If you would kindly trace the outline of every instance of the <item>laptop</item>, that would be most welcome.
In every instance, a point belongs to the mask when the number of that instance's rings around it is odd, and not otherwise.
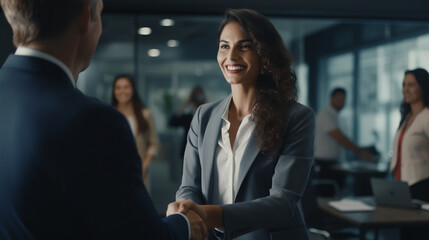
[[[412,201],[411,196],[410,190],[407,182],[377,178],[371,178],[371,184],[375,202],[377,206],[386,206],[402,208],[406,208],[417,209],[421,208],[421,204]]]

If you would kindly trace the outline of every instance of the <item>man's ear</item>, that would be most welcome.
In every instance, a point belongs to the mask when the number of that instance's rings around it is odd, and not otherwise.
[[[91,15],[90,0],[85,0],[83,4],[82,8],[77,18],[77,23],[79,31],[83,34],[84,34],[88,33],[91,20]]]

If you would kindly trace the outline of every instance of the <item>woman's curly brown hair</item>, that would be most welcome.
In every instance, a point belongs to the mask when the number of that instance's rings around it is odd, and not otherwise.
[[[237,22],[241,27],[242,32],[248,36],[253,43],[257,54],[261,60],[261,71],[256,83],[256,92],[255,106],[253,110],[253,120],[256,124],[254,133],[257,143],[263,154],[270,155],[276,154],[281,143],[285,128],[285,120],[288,107],[297,101],[297,97],[296,76],[291,67],[291,57],[280,35],[270,21],[264,16],[253,10],[247,9],[231,9],[227,11],[218,31],[218,37],[222,32],[223,28],[230,22]]]

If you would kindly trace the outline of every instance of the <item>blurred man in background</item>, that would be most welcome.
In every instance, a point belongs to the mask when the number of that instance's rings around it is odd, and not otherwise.
[[[341,188],[344,184],[344,176],[338,174],[338,173],[331,171],[331,167],[340,160],[341,152],[341,147],[351,150],[361,158],[365,160],[370,160],[372,157],[371,153],[367,150],[359,147],[355,144],[340,130],[338,120],[338,114],[345,105],[346,93],[345,89],[341,88],[336,88],[331,92],[330,103],[322,110],[317,115],[316,123],[315,146],[315,160],[317,175],[316,177],[326,179],[332,179],[336,181]]]

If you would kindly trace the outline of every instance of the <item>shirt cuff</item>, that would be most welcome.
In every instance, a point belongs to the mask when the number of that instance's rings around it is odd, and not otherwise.
[[[190,240],[191,237],[191,229],[189,220],[186,215],[185,215],[181,213],[174,213],[177,214],[182,215],[185,219],[187,223],[188,229],[188,234]]]

